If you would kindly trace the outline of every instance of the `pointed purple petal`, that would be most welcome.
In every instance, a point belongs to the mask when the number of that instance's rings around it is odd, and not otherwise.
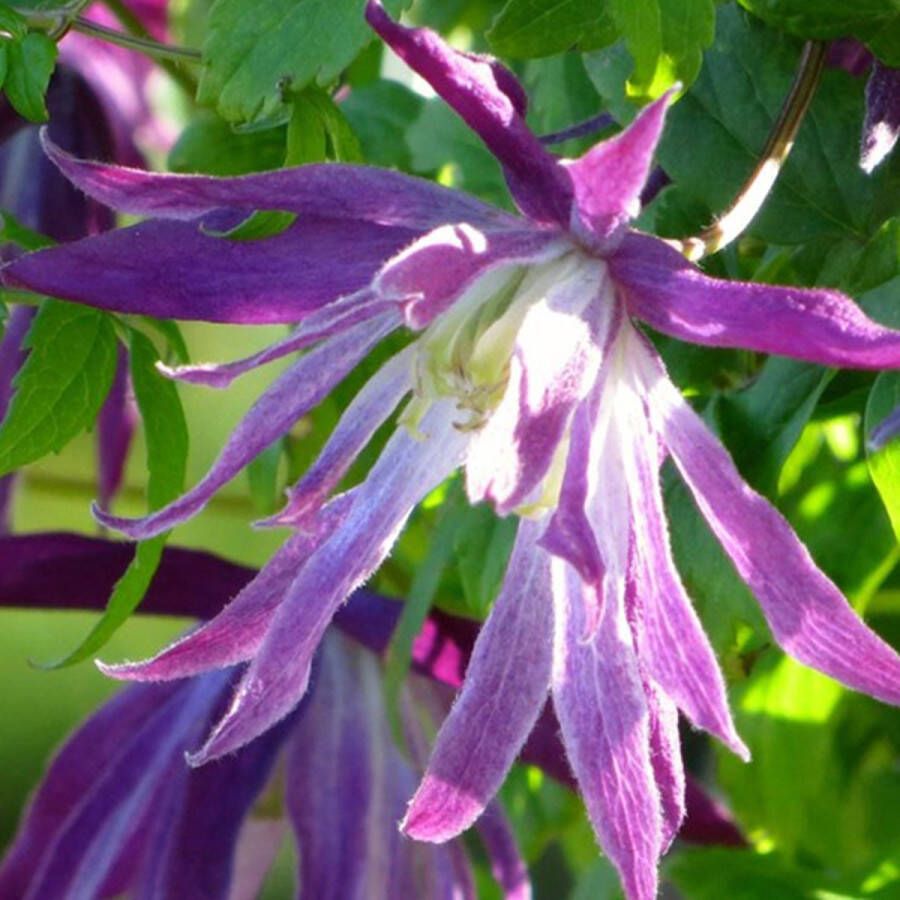
[[[590,641],[583,639],[589,627],[587,609],[595,603],[584,596],[583,583],[565,562],[553,560],[555,616],[553,699],[569,758],[601,848],[618,869],[628,900],[655,900],[657,889],[657,864],[663,845],[661,800],[651,759],[651,718],[624,609],[613,579],[605,579],[604,613]]]
[[[458,466],[466,438],[454,427],[452,401],[436,403],[420,422],[421,437],[411,437],[404,429],[395,433],[365,481],[355,489],[354,503],[340,527],[322,544],[301,569],[273,619],[266,638],[236,692],[230,708],[205,745],[191,760],[197,765],[241,747],[288,713],[306,692],[311,659],[336,609],[346,600],[350,592],[370,576],[386,556],[414,505]]]
[[[199,175],[162,174],[76,159],[44,137],[43,144],[48,155],[72,183],[99,201],[122,212],[155,218],[192,220],[218,209],[266,210],[277,209],[316,219],[368,222],[417,230],[429,229],[448,222],[463,221],[487,225],[516,224],[517,219],[475,198],[420,178],[393,171],[371,167],[333,163],[308,165],[230,178]]]
[[[301,217],[283,232],[261,240],[237,241],[204,233],[198,223],[155,220],[23,256],[0,270],[4,283],[108,310],[166,318],[247,324],[294,323],[328,303],[366,288],[380,267],[421,233],[413,229],[362,221]]]
[[[434,89],[480,137],[503,166],[514,198],[524,214],[539,221],[568,226],[573,187],[567,174],[530,131],[522,118],[523,95],[511,72],[502,68],[497,61],[458,52],[446,45],[437,34],[426,29],[407,28],[394,22],[386,13],[379,2],[369,0],[366,7],[366,17],[370,25],[401,59],[428,82]]]
[[[226,388],[238,377],[254,369],[310,346],[360,322],[369,320],[388,309],[388,303],[374,296],[369,289],[340,299],[310,313],[288,337],[247,358],[224,364],[196,364],[171,367],[158,363],[157,368],[168,377],[184,382],[218,388]]]
[[[834,290],[776,286],[711,279],[661,240],[632,232],[607,262],[631,314],[669,335],[702,345],[743,348],[779,354],[827,365],[863,368],[897,367],[900,363],[900,332],[882,326],[868,318],[850,298]]]
[[[866,89],[866,115],[863,127],[860,155],[860,167],[869,174],[891,153],[900,135],[900,68],[890,68],[875,59]]]
[[[214,668],[227,667],[250,659],[261,645],[272,618],[299,568],[316,548],[333,524],[325,519],[321,531],[293,535],[266,565],[216,617],[178,640],[149,660],[142,662],[111,665],[96,663],[103,673],[114,678],[138,681],[166,681],[185,677]]]
[[[643,371],[651,414],[701,511],[742,577],[756,596],[777,642],[794,658],[858,690],[891,704],[900,704],[900,656],[865,626],[833,583],[818,568],[783,516],[744,482],[727,453],[665,375],[662,365],[649,348],[644,349]]]
[[[678,710],[673,702],[645,678],[644,685],[650,712],[650,756],[657,788],[660,794],[662,821],[660,853],[665,853],[671,845],[680,829],[685,817],[685,777],[678,726]]]
[[[476,643],[461,693],[440,731],[423,782],[413,798],[402,827],[414,839],[442,842],[469,827],[496,793],[543,707],[550,680],[551,648],[547,636],[553,618],[549,592],[549,556],[535,545],[542,526],[528,520],[522,522],[501,593]]]
[[[570,444],[562,483],[556,509],[545,532],[540,541],[541,545],[552,554],[565,560],[576,569],[583,581],[589,584],[599,585],[603,575],[604,568],[594,532],[585,509],[590,488],[589,468],[591,464],[590,444],[593,425],[590,401],[586,400],[576,410],[570,431]]]
[[[521,854],[513,831],[499,802],[495,800],[488,804],[476,825],[480,837],[485,846],[491,866],[491,871],[504,893],[505,900],[531,900],[532,892],[527,866]]]
[[[553,272],[554,281],[544,295],[527,310],[519,328],[511,360],[508,386],[501,402],[486,424],[473,438],[466,464],[466,488],[471,502],[489,500],[503,516],[524,501],[546,476],[575,409],[595,381],[614,305],[596,302],[599,295],[608,290],[603,263],[578,262],[570,273]]]
[[[606,247],[620,238],[621,230],[640,212],[640,198],[664,124],[666,111],[674,93],[670,91],[642,110],[632,123],[621,133],[596,145],[581,157],[566,165],[575,189],[575,201],[572,211],[572,228],[593,246]]]
[[[83,798],[93,793],[107,766],[112,765],[132,734],[147,719],[152,717],[173,695],[173,688],[155,688],[135,687],[119,694],[93,714],[68,740],[57,753],[30,804],[13,844],[6,853],[0,872],[0,897],[25,897],[29,885],[69,818],[77,809]]]
[[[640,625],[635,634],[640,655],[652,677],[695,725],[712,733],[744,760],[749,759],[749,752],[737,734],[728,705],[725,685],[712,649],[684,588],[672,557],[659,477],[660,458],[656,435],[647,424],[646,414],[641,403],[623,423],[622,431],[627,435],[628,444],[622,454],[631,503],[631,515],[635,536],[633,568],[633,599]],[[637,346],[635,352],[643,352],[642,339],[629,328],[622,338]]]
[[[405,319],[410,328],[421,329],[452,305],[468,286],[481,276],[497,268],[519,262],[534,264],[550,260],[570,247],[569,243],[555,232],[523,227],[496,231],[480,230],[467,223],[439,227],[419,239],[394,258],[382,269],[373,285],[378,295],[386,300],[403,302]]]
[[[234,430],[210,471],[194,488],[172,503],[151,515],[138,519],[116,517],[95,509],[95,516],[101,523],[137,539],[144,539],[168,530],[199,512],[219,488],[225,484],[275,440],[290,429],[296,421],[324,397],[368,352],[377,342],[396,327],[397,321],[393,313],[387,313],[372,321],[360,323],[343,333],[337,334],[318,345],[281,375],[260,397]]]
[[[92,790],[83,796],[60,830],[46,856],[46,862],[35,875],[27,895],[28,900],[49,900],[97,896],[138,827],[145,823],[145,812],[158,802],[174,767],[181,768],[183,748],[192,741],[221,695],[224,678],[218,677],[192,683],[175,692],[128,737],[118,754],[102,771]]]
[[[316,510],[345,474],[357,456],[368,443],[376,431],[393,412],[411,388],[415,347],[408,347],[384,364],[359,392],[343,413],[316,461],[295,486],[290,489],[286,507],[266,524],[286,524],[295,526]]]

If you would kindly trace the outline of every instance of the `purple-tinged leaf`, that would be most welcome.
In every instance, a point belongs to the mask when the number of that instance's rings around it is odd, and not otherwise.
[[[412,838],[440,842],[455,836],[472,824],[497,791],[540,713],[550,684],[551,648],[547,635],[553,625],[549,585],[549,555],[535,544],[543,526],[530,522],[522,522],[501,593],[477,640],[462,691],[440,731],[423,782],[411,802],[402,828]]]
[[[721,347],[738,347],[768,353],[774,353],[837,367],[880,368],[900,366],[900,333],[870,320],[849,297],[834,290],[775,286],[710,278],[661,240],[632,232],[609,261],[610,270],[630,313],[666,334],[698,344]]]

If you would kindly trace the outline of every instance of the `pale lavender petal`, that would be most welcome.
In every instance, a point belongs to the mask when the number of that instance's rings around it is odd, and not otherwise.
[[[0,869],[0,897],[25,897],[29,885],[69,819],[77,810],[84,797],[93,794],[107,766],[112,765],[134,732],[172,698],[174,688],[157,688],[135,687],[119,694],[93,714],[69,739],[57,753],[26,812],[14,842],[7,851]]]
[[[553,589],[555,606],[553,700],[568,755],[601,848],[618,869],[628,900],[655,900],[657,889],[657,866],[663,843],[661,801],[651,758],[651,718],[628,625],[615,579],[605,578],[604,612],[589,642],[584,639],[590,628],[589,609],[597,604],[584,596],[585,587],[574,570],[561,560],[553,560]]]
[[[590,488],[589,470],[591,463],[590,447],[593,425],[593,419],[590,401],[586,400],[578,408],[573,417],[570,432],[570,444],[562,483],[556,508],[540,543],[549,552],[565,560],[576,569],[584,582],[599,585],[605,569],[602,561],[593,528],[585,510]]]
[[[440,731],[422,784],[414,796],[402,827],[407,834],[416,839],[442,842],[460,833],[472,824],[498,790],[542,709],[550,682],[551,648],[547,635],[553,624],[549,584],[549,555],[535,545],[543,526],[527,520],[522,522],[501,592],[475,646],[462,691]]]
[[[595,247],[607,248],[621,239],[622,229],[640,212],[640,197],[651,167],[654,152],[663,128],[666,111],[674,93],[670,91],[643,109],[623,132],[594,146],[581,157],[566,165],[574,186],[575,200],[572,210],[571,228]]]
[[[378,1],[370,0],[366,6],[366,17],[370,25],[401,59],[421,75],[479,136],[503,166],[512,194],[520,208],[530,218],[567,227],[572,199],[572,185],[567,173],[529,130],[523,119],[523,96],[513,74],[491,59],[458,52],[447,46],[437,34],[426,29],[406,28],[392,21]]]
[[[900,135],[900,68],[890,68],[875,59],[866,90],[866,114],[861,141],[860,166],[865,172],[870,173],[891,153]]]
[[[0,276],[6,284],[114,311],[164,318],[245,324],[294,323],[339,297],[356,293],[367,287],[382,265],[422,233],[413,229],[372,222],[301,216],[283,232],[260,240],[233,240],[204,232],[196,222],[154,220],[22,256],[0,270]]]
[[[685,777],[678,726],[678,710],[671,700],[645,677],[644,686],[650,712],[650,758],[661,803],[662,823],[660,853],[665,853],[677,835],[685,817]]]
[[[517,219],[471,196],[441,186],[427,180],[379,168],[333,163],[308,165],[230,178],[197,175],[163,174],[76,159],[44,136],[45,151],[72,183],[97,200],[120,211],[153,218],[193,220],[217,209],[267,210],[274,209],[297,213],[302,217],[344,223],[367,222],[422,231],[448,222],[461,221],[490,225],[516,224]]]
[[[402,351],[383,365],[354,398],[342,415],[317,459],[296,485],[290,488],[286,507],[265,524],[297,525],[317,509],[328,495],[338,484],[357,456],[368,443],[376,431],[394,411],[412,386],[413,362],[416,350],[414,346]]]
[[[643,373],[651,414],[701,511],[742,577],[756,596],[777,642],[793,657],[859,691],[865,692],[887,703],[900,704],[900,656],[864,624],[832,582],[818,568],[783,516],[744,482],[727,453],[665,375],[662,365],[649,348],[644,349]]]
[[[224,681],[219,677],[195,682],[174,694],[136,729],[95,783],[94,789],[85,795],[67,818],[48,851],[45,863],[29,885],[28,900],[67,900],[72,897],[97,896],[137,828],[145,823],[143,812],[159,800],[173,766],[180,766],[184,748],[202,728],[213,706],[219,701]]]
[[[555,283],[548,286],[546,294],[528,309],[518,330],[510,364],[509,381],[502,400],[484,427],[477,431],[470,446],[466,467],[466,490],[472,503],[488,499],[503,516],[523,502],[546,476],[575,409],[595,382],[602,358],[602,349],[613,320],[613,303],[598,302],[598,298],[610,293],[603,262],[581,261],[570,273],[554,273]]]
[[[239,836],[235,854],[233,878],[230,889],[229,900],[257,900],[261,895],[266,878],[280,851],[287,829],[287,822],[279,816],[275,818],[259,817],[247,818]]]
[[[373,295],[369,289],[340,299],[309,314],[289,336],[246,358],[229,363],[217,364],[193,364],[170,367],[159,363],[156,367],[166,376],[180,381],[217,388],[224,388],[230,385],[234,379],[254,369],[305,348],[351,326],[387,311],[388,303]]]
[[[135,401],[129,383],[127,352],[120,345],[115,376],[109,393],[98,416],[97,428],[98,482],[98,504],[101,509],[107,509],[121,485],[124,469],[138,417]]]
[[[421,434],[414,437],[404,430],[396,431],[365,481],[355,489],[355,499],[342,525],[322,544],[301,569],[277,611],[265,639],[236,692],[229,710],[205,745],[191,760],[196,765],[235,750],[268,728],[292,710],[306,691],[311,658],[336,610],[356,587],[369,577],[386,556],[413,507],[459,465],[466,438],[454,426],[452,401],[439,401],[426,414],[419,425]]]
[[[193,516],[204,507],[214,493],[280,436],[287,432],[297,420],[322,399],[368,352],[383,337],[397,326],[393,314],[385,314],[374,320],[358,324],[347,331],[335,335],[318,345],[281,375],[260,397],[234,430],[210,471],[194,488],[172,503],[151,515],[138,519],[116,517],[95,509],[95,516],[101,523],[137,539],[144,539],[165,531]]]
[[[499,802],[495,800],[488,804],[476,823],[476,827],[480,837],[485,846],[490,863],[492,873],[503,891],[503,896],[508,900],[531,900],[532,890],[527,867],[519,849],[514,833]]]
[[[850,298],[834,290],[776,286],[721,280],[707,276],[671,247],[653,237],[631,233],[607,263],[631,314],[670,336],[702,345],[742,348],[783,355],[827,365],[863,368],[884,368],[900,366],[900,332],[882,326],[868,318]]]
[[[114,678],[138,681],[166,681],[185,677],[214,668],[227,667],[250,659],[261,645],[272,618],[299,568],[317,547],[330,528],[339,522],[324,518],[322,530],[292,535],[267,564],[216,617],[181,638],[147,661],[114,665],[96,663],[103,673]]]
[[[533,264],[550,260],[570,248],[571,244],[556,232],[531,228],[522,228],[518,219],[518,227],[501,230],[481,230],[467,223],[442,226],[426,234],[388,262],[375,279],[373,286],[379,297],[403,304],[406,321],[410,328],[421,329],[453,304],[463,291],[479,277],[492,270],[519,262]]]
[[[187,770],[188,774],[184,788],[178,796],[178,804],[162,822],[161,839],[158,845],[148,847],[149,861],[135,900],[165,897],[203,898],[207,900],[233,900],[232,882],[235,874],[236,852],[242,825],[270,778],[279,753],[294,724],[292,718],[236,754],[200,769],[188,769],[182,758],[177,758],[178,771]]]
[[[660,458],[656,435],[649,426],[643,404],[638,401],[621,427],[627,441],[623,456],[625,468],[624,475],[630,495],[632,525],[635,536],[632,571],[635,582],[631,596],[640,627],[635,629],[635,637],[640,655],[651,676],[695,725],[712,733],[743,759],[749,759],[749,752],[737,734],[728,705],[725,685],[713,651],[683,586],[672,556],[659,477]],[[622,339],[636,346],[635,352],[643,352],[642,339],[628,328]]]

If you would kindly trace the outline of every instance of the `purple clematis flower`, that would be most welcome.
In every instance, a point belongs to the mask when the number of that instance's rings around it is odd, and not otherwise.
[[[430,617],[413,645],[413,674],[404,688],[401,708],[410,760],[395,746],[387,721],[378,651],[382,650],[397,620],[399,603],[360,591],[328,633],[316,661],[311,687],[299,708],[254,744],[203,769],[190,769],[183,760],[226,703],[236,674],[233,669],[167,685],[133,685],[88,719],[57,753],[23,818],[18,835],[0,865],[0,896],[24,900],[137,896],[255,898],[290,824],[298,847],[300,896],[319,898],[476,898],[469,857],[460,842],[432,848],[402,837],[395,826],[424,763],[425,726],[433,730],[446,714],[475,626],[442,614]],[[41,534],[0,539],[0,604],[98,607],[127,561],[127,546],[68,534]],[[148,599],[148,611],[210,616],[252,573],[206,554],[169,549],[161,566],[162,580]],[[479,835],[504,898],[526,900],[531,894],[527,871],[501,807],[495,803],[480,822]],[[70,568],[83,574],[73,580]]]
[[[367,18],[380,36],[460,114],[499,159],[523,217],[510,216],[466,196],[396,173],[351,166],[314,166],[234,179],[150,174],[75,160],[48,144],[48,152],[74,184],[116,208],[151,217],[135,227],[18,259],[3,272],[7,282],[115,310],[231,322],[301,321],[291,337],[245,361],[171,371],[184,380],[219,386],[257,365],[312,345],[255,403],[206,477],[187,495],[145,519],[127,520],[97,512],[102,522],[138,539],[167,530],[200,510],[214,492],[317,402],[386,334],[404,325],[419,335],[376,374],[349,406],[317,461],[290,493],[287,507],[271,521],[296,531],[263,571],[215,618],[147,662],[104,667],[113,677],[166,681],[250,660],[227,710],[193,760],[198,766],[241,748],[290,714],[307,691],[313,655],[336,609],[382,562],[415,504],[458,467],[464,466],[469,497],[522,519],[503,587],[475,647],[463,690],[438,736],[433,756],[403,824],[409,836],[444,842],[475,822],[497,790],[551,694],[569,759],[601,846],[614,863],[631,900],[656,896],[658,862],[684,817],[684,780],[676,727],[678,711],[746,759],[748,751],[733,727],[722,676],[672,560],[659,477],[662,462],[671,457],[711,528],[760,603],[776,640],[793,657],[885,702],[900,703],[900,657],[864,625],[811,558],[782,516],[744,483],[726,452],[675,387],[635,319],[677,338],[709,346],[740,347],[838,366],[900,367],[900,333],[877,325],[841,293],[711,279],[659,239],[630,230],[670,97],[649,105],[627,130],[571,161],[551,156],[524,124],[525,97],[511,73],[489,58],[457,53],[428,30],[402,28],[370,1]],[[285,232],[261,242],[228,242],[215,232],[260,207],[299,213]],[[331,496],[356,455],[409,394],[399,427],[362,485]]]

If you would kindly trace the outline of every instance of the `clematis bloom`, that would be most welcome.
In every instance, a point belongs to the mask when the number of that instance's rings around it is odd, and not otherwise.
[[[647,106],[629,128],[575,160],[556,159],[525,127],[525,96],[510,72],[489,58],[455,52],[428,30],[401,27],[370,1],[366,16],[379,35],[453,107],[498,158],[522,216],[508,215],[461,194],[400,174],[355,166],[323,165],[231,179],[158,175],[75,160],[48,144],[49,154],[75,184],[118,209],[151,217],[131,228],[23,258],[3,272],[8,283],[128,312],[234,322],[300,321],[293,335],[245,361],[172,370],[173,377],[219,387],[256,365],[311,346],[256,402],[201,483],[173,504],[138,521],[97,513],[102,522],[138,539],[167,530],[197,512],[215,491],[323,397],[385,334],[404,326],[418,335],[376,374],[349,405],[317,461],[291,490],[286,508],[270,521],[296,531],[265,569],[216,618],[146,662],[103,667],[113,677],[166,681],[250,660],[229,707],[193,760],[198,765],[239,749],[291,713],[306,691],[314,653],[336,609],[381,563],[414,505],[459,466],[464,466],[469,498],[522,518],[503,587],[476,645],[462,692],[445,723],[403,825],[409,836],[446,841],[476,821],[498,788],[551,694],[570,762],[601,846],[618,869],[629,898],[647,900],[657,893],[657,863],[683,821],[684,778],[676,729],[678,712],[745,758],[749,755],[732,723],[722,675],[672,560],[659,476],[664,459],[672,458],[712,530],[755,595],[779,644],[795,658],[885,702],[900,703],[900,657],[865,625],[814,562],[782,516],[743,482],[727,453],[676,389],[636,320],[684,341],[794,356],[832,366],[900,367],[900,334],[874,323],[840,292],[725,281],[709,277],[657,238],[631,230],[670,96]],[[355,456],[408,396],[401,423],[363,483],[344,493],[332,495]],[[228,242],[222,230],[259,207],[298,213],[283,233],[258,242]]]

